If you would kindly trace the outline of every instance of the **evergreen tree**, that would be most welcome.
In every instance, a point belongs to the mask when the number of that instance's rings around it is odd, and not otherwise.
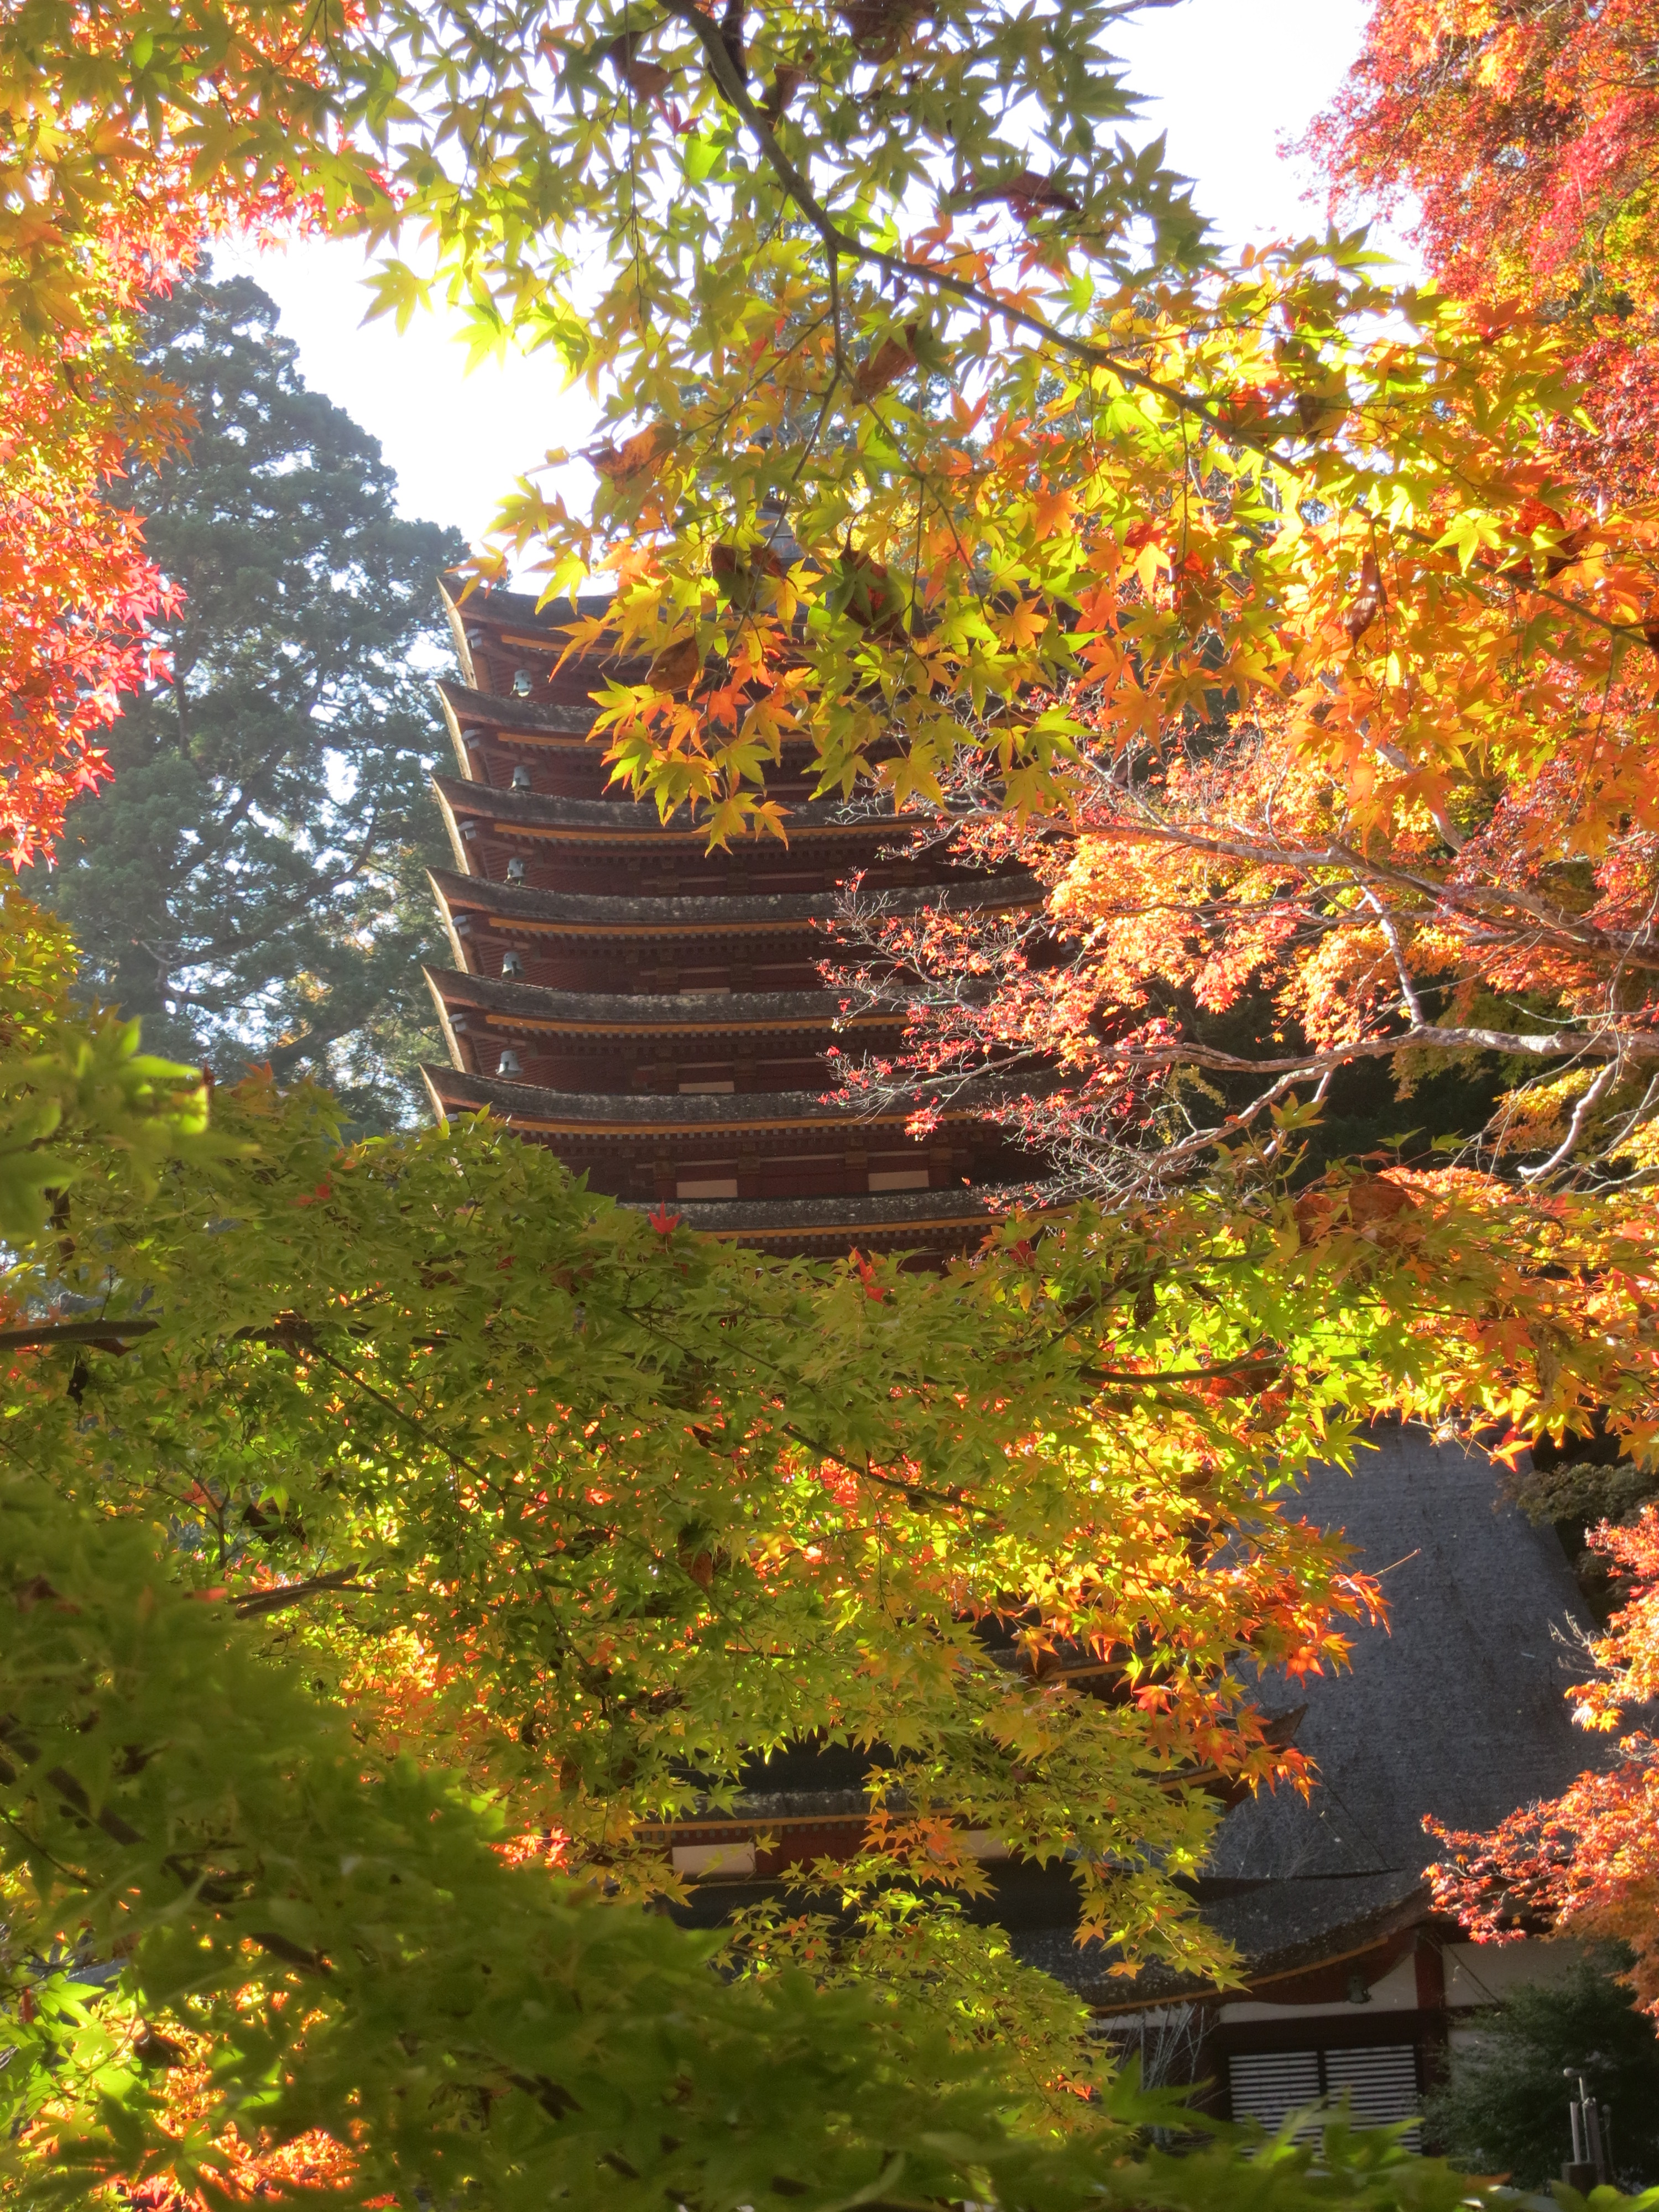
[[[429,684],[445,663],[434,580],[465,550],[458,533],[396,515],[395,480],[374,440],[302,380],[270,298],[248,279],[184,282],[148,316],[145,363],[182,390],[197,423],[187,453],[131,481],[149,550],[184,598],[161,628],[172,656],[171,675],[131,703],[111,734],[112,783],[73,805],[49,894],[83,949],[82,984],[143,1022],[146,1048],[238,1075],[246,1062],[270,1062],[280,1080],[307,1071],[331,1083],[362,1126],[405,1119],[411,1098],[406,1072],[430,1042],[418,962],[435,937],[423,866],[439,854],[439,823],[426,787],[435,731]]]
[[[1479,2045],[1453,2053],[1449,2079],[1431,2100],[1426,2112],[1431,2131],[1453,2162],[1480,2173],[1504,2173],[1522,2188],[1545,2189],[1572,2154],[1568,2106],[1574,2091],[1563,2069],[1581,2069],[1593,2094],[1611,2109],[1613,2160],[1621,2185],[1631,2190],[1659,2180],[1659,2045],[1652,2022],[1637,2010],[1631,1990],[1613,1978],[1624,1959],[1605,1954],[1584,1960],[1561,1982],[1524,1986],[1481,2022]]]

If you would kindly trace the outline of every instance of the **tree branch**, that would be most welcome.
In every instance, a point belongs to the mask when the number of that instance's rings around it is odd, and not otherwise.
[[[161,1325],[155,1320],[132,1319],[118,1321],[100,1320],[55,1322],[0,1329],[0,1350],[45,1348],[59,1344],[84,1344],[98,1349],[125,1350],[126,1341],[153,1332]]]

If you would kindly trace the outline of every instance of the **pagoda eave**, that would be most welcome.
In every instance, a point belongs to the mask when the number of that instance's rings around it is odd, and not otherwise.
[[[841,1012],[830,993],[740,992],[608,994],[562,992],[546,986],[503,981],[461,970],[422,969],[440,1010],[452,1018],[457,1012],[479,1014],[489,1026],[582,1036],[649,1036],[681,1041],[702,1036],[831,1034],[851,1029],[895,1030],[906,1018],[901,1009]]]
[[[792,1138],[821,1130],[839,1143],[863,1131],[902,1132],[911,1115],[904,1106],[861,1113],[806,1091],[718,1094],[678,1093],[633,1095],[567,1092],[517,1080],[477,1077],[462,1071],[428,1065],[420,1070],[430,1091],[447,1110],[475,1111],[483,1109],[540,1133],[611,1142],[620,1138],[657,1139],[715,1134],[749,1138],[775,1133]],[[939,1117],[943,1123],[971,1123],[980,1118],[971,1112],[946,1109]]]
[[[834,918],[837,902],[832,896],[810,893],[705,898],[562,894],[443,870],[432,870],[428,878],[442,907],[452,915],[459,908],[483,918],[489,927],[521,932],[602,938],[737,938],[782,933],[798,936]]]
[[[793,1254],[845,1255],[850,1243],[919,1251],[962,1249],[969,1239],[989,1232],[999,1215],[1018,1206],[1024,1187],[1011,1186],[821,1199],[760,1200],[679,1200],[672,1208],[687,1229],[712,1237]],[[625,1209],[643,1213],[655,1210],[642,1201],[623,1201]]]
[[[444,775],[434,775],[432,786],[453,824],[465,819],[487,823],[495,835],[640,846],[654,851],[668,842],[707,848],[708,828],[685,805],[663,821],[637,801],[568,799],[497,787]],[[937,817],[884,812],[848,816],[839,805],[808,801],[783,816],[788,842],[826,839],[839,844],[888,838],[935,823]]]
[[[485,917],[489,926],[523,931],[610,937],[747,936],[785,933],[796,934],[837,918],[841,903],[835,895],[817,893],[736,895],[708,898],[560,893],[447,870],[428,870],[428,880],[441,905],[451,913],[459,908]],[[973,884],[883,894],[884,910],[897,915],[922,910],[927,904],[952,912],[990,913],[1028,909],[1040,903],[1042,891],[1034,878],[1023,874]]]
[[[527,696],[489,692],[448,678],[439,680],[436,688],[453,736],[459,731],[477,731],[516,744],[547,746],[590,754],[599,710],[593,704],[576,705],[541,702]],[[810,760],[814,750],[810,738],[785,735],[780,739],[781,753]]]
[[[488,693],[449,679],[440,679],[436,687],[446,718],[453,729],[477,728],[517,742],[558,744],[586,753],[592,746],[592,731],[598,714],[595,708],[540,702],[520,696]]]

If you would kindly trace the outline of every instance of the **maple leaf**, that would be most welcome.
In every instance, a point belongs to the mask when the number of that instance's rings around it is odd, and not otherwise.
[[[1651,54],[1651,22],[1644,6],[1625,0],[1597,8],[1480,9],[1460,0],[1437,12],[1419,0],[1376,0],[1350,76],[1302,143],[1349,208],[1413,204],[1413,237],[1436,283],[1484,313],[1493,333],[1504,327],[1492,303],[1507,301],[1508,317],[1533,306],[1548,312],[1594,404],[1587,421],[1558,424],[1550,439],[1559,470],[1603,500],[1643,498],[1659,488],[1659,376],[1655,374],[1651,319],[1659,302],[1659,237],[1649,183],[1659,155],[1659,113],[1650,98],[1631,98]],[[1507,150],[1525,144],[1526,162],[1514,166]]]
[[[677,1212],[671,1212],[666,1203],[663,1202],[647,1216],[649,1227],[658,1235],[665,1237],[672,1236],[682,1224],[683,1216]]]

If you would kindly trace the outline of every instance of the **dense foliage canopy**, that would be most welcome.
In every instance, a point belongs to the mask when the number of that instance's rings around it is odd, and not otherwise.
[[[551,1160],[485,1126],[341,1148],[314,1093],[222,1093],[214,1118],[109,1023],[74,1030],[46,957],[9,984],[9,1021],[42,1048],[7,1066],[9,1290],[4,1639],[10,2117],[36,2192],[112,2176],[328,2178],[349,2203],[478,2184],[503,2202],[615,2191],[735,2206],[782,2178],[824,2204],[868,2185],[901,2203],[979,2190],[1012,2203],[1114,2193],[1196,2204],[1222,2169],[1115,2170],[1136,2106],[1078,2103],[1091,2072],[1064,2001],[949,1911],[977,1882],[976,1828],[1076,1868],[1085,1922],[1127,1953],[1226,1971],[1172,1884],[1205,1848],[1218,1781],[1299,1773],[1243,1692],[1240,1667],[1328,1664],[1369,1591],[1281,1500],[1299,1465],[1342,1449],[1350,1408],[1488,1390],[1486,1359],[1413,1316],[1425,1277],[1502,1318],[1510,1258],[1429,1228],[1399,1247],[1336,1218],[1304,1243],[1286,1197],[1263,1216],[1206,1200],[1129,1224],[1083,1215],[1034,1244],[1012,1223],[994,1249],[933,1279],[869,1264],[773,1266],[587,1196]],[[810,1929],[753,1924],[738,1986],[703,1978],[708,1947],[629,1906],[678,1889],[653,1826],[790,1738],[886,1744],[863,1859],[840,1869],[839,1980],[865,1986],[816,2010]]]
[[[1576,404],[1563,336],[1522,314],[1380,287],[1354,240],[1215,265],[1176,179],[1116,140],[1110,5],[1016,10],[983,0],[756,9],[523,0],[481,21],[461,6],[25,3],[5,17],[7,279],[26,343],[76,437],[37,409],[43,481],[96,487],[138,419],[127,310],[228,215],[329,218],[435,256],[436,274],[389,262],[380,302],[401,315],[435,283],[465,304],[479,340],[556,345],[605,406],[592,516],[525,489],[500,543],[554,588],[614,576],[608,636],[647,669],[602,698],[619,766],[665,801],[697,798],[717,838],[782,823],[757,780],[786,730],[814,738],[825,784],[1120,854],[1132,903],[1175,914],[1174,988],[1209,924],[1284,1000],[1287,1032],[1209,1177],[999,1233],[937,1279],[869,1263],[774,1267],[598,1200],[487,1126],[344,1147],[317,1095],[252,1087],[206,1111],[198,1079],[137,1060],[120,1024],[65,1007],[62,946],[9,903],[0,1224],[11,1245],[3,1706],[12,2160],[27,2190],[326,2178],[343,2201],[768,2203],[1451,2203],[1465,2185],[1376,2149],[1148,2160],[1127,2090],[1087,2106],[1072,2021],[949,1910],[976,1882],[975,1828],[1075,1867],[1086,1929],[1220,1974],[1176,1886],[1211,1832],[1214,1785],[1297,1773],[1242,1692],[1246,1665],[1324,1662],[1367,1593],[1279,1496],[1307,1460],[1346,1449],[1350,1412],[1398,1408],[1523,1436],[1599,1409],[1644,1447],[1655,1433],[1653,1225],[1642,1182],[1605,1201],[1561,1180],[1579,1154],[1649,1164],[1653,520],[1583,504],[1556,457]],[[817,1734],[890,1749],[836,1936],[867,1986],[825,1990],[821,1923],[751,1926],[728,1978],[641,1899],[674,1892],[653,1824],[789,1738]],[[1327,1061],[1478,1049],[1565,1072],[1528,1122],[1536,1178],[1336,1171],[1298,1191],[1296,1147]],[[103,691],[61,686],[17,721],[17,760],[35,777],[95,775],[87,732],[149,651],[119,595],[88,629]],[[73,546],[90,575],[155,599],[160,583],[112,505]],[[23,846],[50,842],[62,788],[15,791]],[[1206,1072],[1175,1030],[1129,1076]],[[82,401],[75,361],[93,347],[112,370]]]
[[[1479,0],[1376,0],[1363,49],[1336,100],[1310,133],[1307,149],[1322,160],[1336,195],[1350,206],[1395,208],[1410,194],[1415,215],[1414,238],[1437,278],[1454,292],[1479,299],[1525,299],[1565,330],[1586,396],[1590,422],[1562,427],[1558,450],[1585,486],[1630,500],[1655,492],[1654,433],[1659,423],[1658,202],[1653,177],[1659,138],[1659,41],[1643,0],[1551,0],[1542,5]]]
[[[1567,490],[1556,511],[1591,532],[1623,511],[1636,529],[1653,510],[1655,433],[1659,426],[1659,285],[1653,156],[1659,125],[1659,52],[1650,11],[1636,5],[1470,6],[1463,0],[1376,0],[1362,56],[1331,110],[1310,135],[1340,197],[1371,205],[1416,195],[1419,243],[1440,281],[1473,301],[1523,304],[1561,339],[1581,404],[1556,424],[1544,444]],[[1654,1747],[1642,1711],[1659,1679],[1659,1534],[1651,1451],[1626,1454],[1595,1417],[1557,1445],[1547,1437],[1528,1492],[1534,1510],[1591,1522],[1590,1546],[1612,1579],[1614,1616],[1590,1653],[1598,1676],[1575,1698],[1581,1723],[1620,1741],[1558,1802],[1524,1808],[1489,1838],[1451,1837],[1439,1893],[1486,1935],[1515,1930],[1529,1915],[1577,1932],[1632,1939],[1635,1985],[1650,2010],[1659,2002],[1654,1910],[1659,1838]],[[1559,884],[1582,926],[1616,925],[1602,945],[1595,1020],[1610,1035],[1631,1019],[1652,1027],[1656,837],[1640,807],[1624,809],[1619,790],[1653,785],[1651,730],[1621,716],[1612,684],[1598,701],[1558,693],[1531,785],[1504,793],[1477,844],[1508,842],[1517,896],[1507,947],[1491,908],[1483,919],[1500,987],[1554,1015],[1583,1016],[1589,970],[1574,963],[1536,896]],[[1613,1061],[1510,1095],[1492,1137],[1498,1160],[1534,1153],[1524,1174],[1577,1173],[1598,1152],[1618,1185],[1595,1200],[1604,1211],[1651,1215],[1653,1076],[1644,1048],[1617,1074]],[[1545,565],[1559,580],[1573,575],[1580,540],[1569,530]],[[1609,768],[1606,811],[1584,805]],[[1655,689],[1650,671],[1634,679],[1638,703]]]

